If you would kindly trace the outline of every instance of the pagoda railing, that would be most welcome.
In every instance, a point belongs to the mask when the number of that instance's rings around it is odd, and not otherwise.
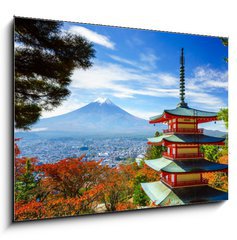
[[[198,180],[182,181],[172,182],[164,178],[162,178],[162,181],[166,183],[172,187],[190,186],[193,185],[206,185],[208,184],[208,180],[206,179]]]
[[[167,129],[163,130],[163,133],[181,133],[185,134],[189,133],[198,134],[203,134],[204,130],[203,128],[197,129],[181,128],[170,128],[172,129]]]
[[[204,158],[204,154],[202,153],[188,153],[176,154],[172,154],[167,152],[163,152],[163,156],[167,158],[174,159],[183,159],[198,158]]]

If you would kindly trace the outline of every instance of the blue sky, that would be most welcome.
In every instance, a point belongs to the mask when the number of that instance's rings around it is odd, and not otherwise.
[[[169,33],[156,31],[141,30],[84,24],[64,23],[64,30],[83,36],[93,43],[96,51],[96,56],[93,60],[93,67],[85,71],[80,69],[75,69],[72,77],[72,84],[70,85],[71,95],[60,107],[51,112],[47,112],[43,113],[43,117],[48,117],[62,114],[74,110],[87,104],[99,97],[106,97],[119,106],[136,116],[147,119],[151,116],[156,115],[163,112],[163,109],[174,109],[179,101],[179,67],[180,49],[184,47],[185,59],[186,91],[186,101],[190,107],[211,111],[217,111],[222,107],[226,107],[228,103],[228,97],[227,86],[228,88],[227,63],[223,60],[228,54],[228,49],[223,46],[219,38],[184,34]],[[215,124],[211,123],[204,126],[207,128],[224,130],[223,123]]]

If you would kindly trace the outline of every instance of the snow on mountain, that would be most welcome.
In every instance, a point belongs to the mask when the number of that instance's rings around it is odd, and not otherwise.
[[[104,97],[100,97],[98,98],[92,102],[95,102],[101,104],[105,104],[103,103],[109,104],[113,104],[110,99]]]
[[[55,131],[76,132],[84,134],[106,135],[107,134],[116,134],[123,135],[121,134],[138,135],[153,135],[155,131],[160,130],[165,128],[165,126],[161,124],[155,127],[147,122],[149,121],[137,117],[127,112],[116,105],[108,98],[101,97],[83,107],[68,113],[54,117],[42,119],[32,128],[45,128],[49,131]]]

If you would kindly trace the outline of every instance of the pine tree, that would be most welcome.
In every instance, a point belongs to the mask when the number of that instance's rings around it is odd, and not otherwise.
[[[15,200],[18,201],[23,201],[27,202],[31,200],[32,198],[36,196],[36,192],[35,190],[37,186],[37,181],[34,176],[31,170],[31,164],[30,159],[27,159],[26,162],[25,167],[25,171],[17,180],[15,184]]]
[[[149,204],[150,200],[146,194],[143,190],[141,186],[141,183],[147,182],[147,177],[143,175],[138,175],[134,180],[134,188],[133,199],[133,203],[138,205],[141,206],[145,206]]]
[[[62,30],[63,25],[61,22],[40,20],[23,18],[15,18],[15,127],[19,129],[29,129],[31,125],[39,119],[43,110],[51,110],[60,105],[70,93],[68,87],[71,81],[70,77],[75,68],[79,68],[86,69],[92,65],[91,58],[94,57],[94,50],[92,44],[82,37],[77,35],[74,35]]]

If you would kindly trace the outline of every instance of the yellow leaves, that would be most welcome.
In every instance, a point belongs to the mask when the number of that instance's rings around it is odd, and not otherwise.
[[[228,164],[228,155],[225,155],[220,157],[218,162],[222,164]]]
[[[203,178],[207,179],[208,180],[208,184],[213,187],[220,190],[224,191],[228,191],[228,175],[226,173],[220,172],[207,172],[209,173],[204,173],[202,174]]]

